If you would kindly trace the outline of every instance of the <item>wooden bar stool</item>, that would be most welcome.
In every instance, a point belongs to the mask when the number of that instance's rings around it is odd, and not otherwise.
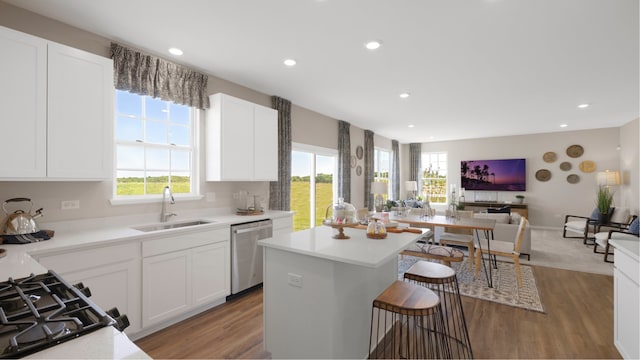
[[[445,326],[439,298],[433,291],[421,286],[401,281],[396,281],[382,292],[373,302],[369,349],[370,353],[369,358],[402,358],[413,359],[436,358],[440,359],[452,357],[449,340],[445,333]]]
[[[461,301],[457,279],[455,271],[451,268],[437,263],[425,261],[418,261],[404,273],[404,277],[405,281],[422,285],[434,291],[439,297],[441,302],[442,310],[445,320],[446,333],[449,337],[449,342],[453,358],[473,358],[472,349],[465,318]]]

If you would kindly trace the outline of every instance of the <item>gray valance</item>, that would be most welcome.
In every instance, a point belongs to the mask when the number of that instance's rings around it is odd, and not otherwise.
[[[351,182],[351,171],[350,136],[350,123],[341,120],[337,122],[339,126],[338,137],[338,154],[339,152],[338,161],[338,197],[342,197],[345,202],[350,202]]]
[[[111,43],[111,56],[114,61],[114,84],[116,89],[124,90],[141,95],[145,95],[180,104],[198,108],[203,110],[209,108],[209,99],[207,93],[207,86],[208,76],[197,72],[181,65],[125,47],[115,43]]]
[[[278,110],[278,182],[270,182],[270,186],[269,209],[290,211],[291,165],[291,152],[292,148],[291,129],[291,101],[275,96],[271,96],[272,108]]]
[[[365,130],[364,133],[364,191],[365,207],[370,210],[374,210],[374,197],[371,193],[371,184],[374,180],[374,132],[370,130]]]

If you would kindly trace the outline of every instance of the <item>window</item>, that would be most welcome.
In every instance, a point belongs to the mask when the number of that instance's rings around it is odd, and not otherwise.
[[[420,192],[421,196],[426,199],[431,203],[442,204],[447,204],[447,154],[443,152],[437,153],[423,153],[421,159],[423,168],[422,177],[422,188]]]
[[[114,198],[122,199],[129,198],[147,198],[162,194],[163,188],[168,185],[177,196],[181,194],[197,194],[197,177],[194,170],[195,158],[195,124],[198,111],[194,108],[155,98],[130,93],[126,91],[116,90],[115,123],[115,171]]]
[[[308,229],[322,224],[327,207],[335,202],[336,186],[334,179],[337,172],[337,151],[328,149],[299,144],[292,144],[292,159],[291,200],[291,210],[295,212],[293,217],[294,231]]]
[[[388,184],[387,193],[391,195],[391,182],[390,178],[391,158],[391,152],[387,150],[381,149],[374,149],[374,182],[384,182]],[[390,195],[383,195],[385,202]]]

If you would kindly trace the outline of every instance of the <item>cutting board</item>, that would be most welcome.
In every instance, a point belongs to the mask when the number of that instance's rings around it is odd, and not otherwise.
[[[412,233],[421,234],[423,230],[416,228],[411,228],[407,227],[409,228],[386,228],[387,233],[397,233],[408,232]],[[367,225],[359,225],[354,228],[366,230],[367,229]]]

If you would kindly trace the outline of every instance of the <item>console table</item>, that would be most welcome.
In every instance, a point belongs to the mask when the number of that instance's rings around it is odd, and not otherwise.
[[[485,212],[489,208],[500,208],[505,206],[509,206],[512,212],[515,212],[528,219],[528,204],[521,204],[498,202],[463,202],[460,204],[465,206],[465,210],[471,210],[475,212]]]

